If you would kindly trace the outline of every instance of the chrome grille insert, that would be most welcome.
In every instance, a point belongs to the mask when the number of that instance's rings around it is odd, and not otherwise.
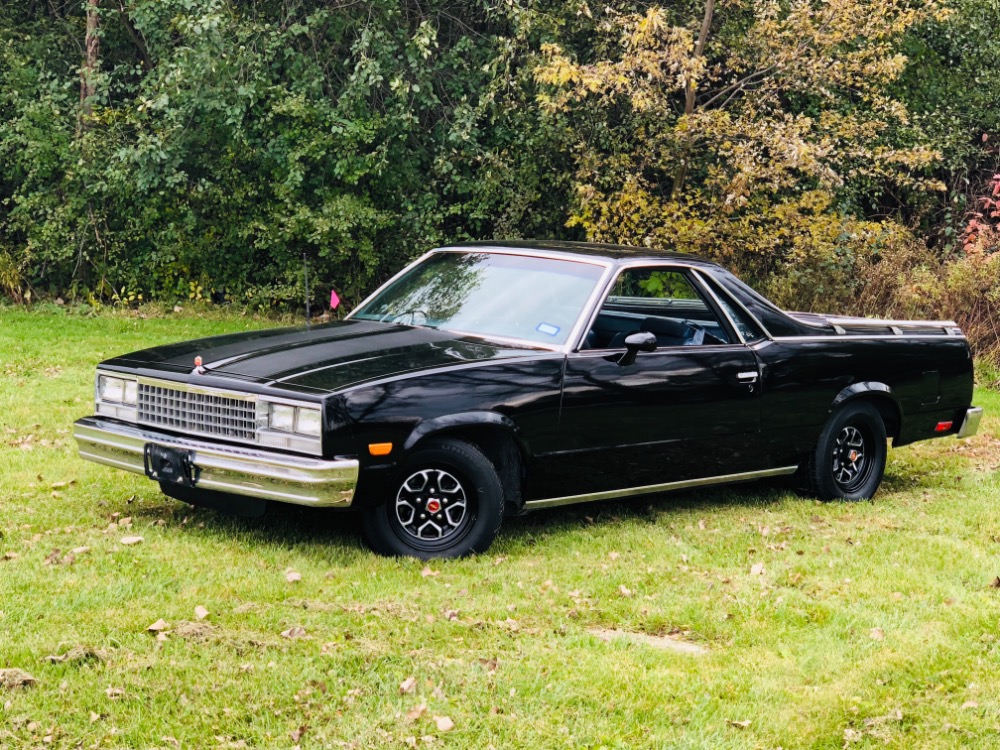
[[[140,380],[138,386],[138,419],[140,423],[160,426],[180,432],[251,442],[256,442],[257,419],[255,399],[231,394],[223,395],[201,390],[193,391],[147,383]]]

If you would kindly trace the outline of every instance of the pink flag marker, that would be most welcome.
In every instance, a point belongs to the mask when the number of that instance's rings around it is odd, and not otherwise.
[[[335,290],[331,290],[330,301],[330,308],[335,309],[340,305],[340,299]]]

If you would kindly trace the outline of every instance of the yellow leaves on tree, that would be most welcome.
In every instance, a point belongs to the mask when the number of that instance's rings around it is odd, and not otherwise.
[[[944,188],[928,175],[940,155],[921,143],[904,105],[891,97],[890,87],[908,64],[898,44],[908,28],[946,13],[938,0],[791,0],[733,0],[718,6],[707,0],[700,18],[673,19],[665,8],[653,7],[643,14],[619,15],[607,9],[594,25],[614,53],[596,61],[578,62],[554,44],[544,48],[545,63],[535,72],[544,106],[569,116],[579,137],[577,164],[577,206],[571,221],[595,240],[671,246],[726,260],[760,278],[812,244],[815,251],[862,250],[873,232],[883,228],[855,218],[847,205],[862,189],[924,191]]]

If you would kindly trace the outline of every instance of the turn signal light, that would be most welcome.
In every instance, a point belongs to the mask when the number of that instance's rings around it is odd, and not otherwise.
[[[391,452],[393,445],[391,442],[386,443],[375,443],[369,444],[369,451],[372,456],[383,456],[387,455]]]
[[[935,428],[935,432],[945,432],[951,429],[953,425],[953,421],[947,421],[943,422],[939,422]]]

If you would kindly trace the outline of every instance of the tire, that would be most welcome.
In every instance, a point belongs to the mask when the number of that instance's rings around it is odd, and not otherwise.
[[[405,556],[423,559],[460,557],[486,551],[498,534],[504,516],[504,491],[496,469],[489,459],[474,445],[458,439],[444,438],[430,441],[402,462],[394,483],[394,494],[381,504],[362,511],[362,526],[367,541],[376,552],[391,556]]]
[[[837,500],[854,501],[870,499],[880,486],[885,468],[887,455],[886,429],[880,414],[870,403],[847,403],[833,414],[821,433],[816,447],[801,469],[807,492],[825,501]]]

